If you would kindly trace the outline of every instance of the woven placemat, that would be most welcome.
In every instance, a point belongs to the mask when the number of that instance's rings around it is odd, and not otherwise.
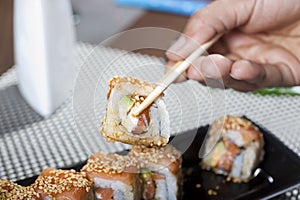
[[[52,167],[59,168],[69,166],[85,160],[91,152],[99,151],[112,152],[123,150],[127,146],[120,143],[106,143],[99,133],[100,122],[105,112],[107,85],[107,81],[114,75],[130,75],[153,82],[157,81],[164,72],[164,65],[163,60],[156,57],[130,53],[105,47],[97,47],[79,42],[76,47],[76,65],[81,66],[81,70],[75,86],[74,93],[51,117],[45,119],[33,111],[21,96],[17,86],[17,81],[15,68],[11,69],[0,77],[0,177],[16,181],[37,175],[44,167]],[[268,129],[273,133],[286,145],[300,156],[300,122],[300,96],[262,96],[249,93],[242,93],[231,90],[209,89],[193,81],[188,81],[181,84],[175,84],[167,90],[165,96],[171,120],[172,134],[177,134],[210,123],[216,118],[224,114],[244,115]],[[279,197],[281,199],[300,199],[299,189],[297,188]]]

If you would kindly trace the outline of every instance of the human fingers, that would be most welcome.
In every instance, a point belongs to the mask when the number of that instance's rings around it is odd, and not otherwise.
[[[202,62],[205,58],[207,56],[201,56],[195,61],[194,61],[188,69],[187,71],[186,71],[178,77],[175,81],[175,83],[179,83],[185,81],[189,79],[197,80],[198,81],[205,84],[205,78],[199,67],[201,66]],[[209,59],[206,60],[210,60],[210,63],[208,63],[213,65],[212,68],[214,68],[216,67],[215,62],[219,64],[217,65],[222,65],[222,61],[225,62],[225,66],[227,66],[226,64],[231,60],[235,60],[239,58],[236,55],[232,54],[227,54],[226,56],[227,58],[223,61],[222,58],[224,56],[218,55],[213,55],[207,58]],[[176,63],[177,62],[172,61],[168,61],[167,65],[166,63],[166,68],[165,73],[168,73]],[[224,67],[220,66],[224,69],[222,71],[223,75],[218,76],[221,78],[227,73]],[[206,61],[206,66],[208,62],[209,61]],[[219,69],[218,71],[215,73],[219,73]],[[216,61],[214,61],[212,60],[216,59]],[[213,58],[215,59],[211,59],[212,58]]]
[[[229,53],[228,49],[225,42],[224,41],[222,37],[221,39],[211,46],[208,51],[209,54],[218,54],[225,55]]]
[[[300,85],[300,61],[295,54],[295,50],[290,50],[294,47],[289,45],[289,48],[284,47],[270,42],[265,42],[259,38],[248,36],[250,35],[238,34],[233,34],[227,38],[227,46],[230,52],[235,55],[241,59],[253,61],[251,62],[256,63],[262,64],[268,66],[275,66],[274,70],[279,70],[281,74],[282,78],[281,83],[272,83],[274,84],[283,86]],[[270,84],[265,86],[271,86]]]
[[[200,82],[211,87],[226,88],[233,88],[242,91],[249,91],[254,89],[253,85],[237,80],[233,79],[230,75],[231,70],[233,63],[235,62],[221,55],[215,54],[208,56],[203,56],[198,59],[194,62],[193,66],[188,69],[187,73],[187,77]]]
[[[248,60],[241,60],[233,61],[223,56],[219,55],[209,55],[211,56],[203,57],[197,59],[193,66],[188,69],[187,73],[187,77],[205,84],[209,80],[215,79],[216,80],[221,80],[226,88],[232,88],[241,91],[252,91],[262,87],[287,86],[294,84],[293,82],[288,83],[288,80],[294,80],[287,66],[280,64],[276,65],[272,64],[263,64],[252,62]]]
[[[225,79],[229,76],[230,68],[232,64],[232,61],[221,55],[217,54],[213,54],[213,55],[206,56],[202,56],[197,59],[193,63],[189,68],[187,71],[187,78],[195,80],[204,83],[207,78],[221,79]]]
[[[283,4],[281,0],[258,0],[260,1],[255,1],[255,5],[251,13],[251,16],[245,24],[239,28],[244,32],[251,33],[255,33],[262,32],[268,30],[280,29],[289,25],[295,22],[300,19],[300,0],[288,0]]]
[[[192,52],[200,45],[212,38],[215,34],[225,32],[234,28],[242,25],[247,22],[251,15],[251,13],[255,4],[254,0],[243,1],[237,0],[220,0],[214,2],[202,9],[198,11],[192,16],[187,25],[183,33],[179,38],[168,50],[166,54],[169,59],[172,60],[177,61],[185,58]]]
[[[247,83],[255,85],[256,89],[264,87],[281,87],[292,86],[297,84],[297,80],[294,79],[294,75],[290,69],[290,67],[285,64],[281,63],[275,64],[266,64],[256,63],[251,61],[245,60],[240,60],[233,63],[230,75],[233,79],[247,82]]]
[[[178,77],[174,82],[174,83],[178,83],[188,80],[186,73],[187,72],[183,72],[183,73],[178,76]],[[166,70],[165,73],[167,73],[172,70],[172,67],[177,63],[173,61],[169,61],[166,66]]]
[[[190,79],[195,80],[205,85],[212,87],[222,88],[226,88],[230,87],[242,91],[249,91],[254,89],[253,85],[237,80],[235,80],[230,76],[231,68],[234,62],[226,57],[221,55],[216,54],[212,55],[199,57],[187,71],[187,77]]]

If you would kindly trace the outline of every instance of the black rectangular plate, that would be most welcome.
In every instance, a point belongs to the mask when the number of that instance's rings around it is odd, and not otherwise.
[[[259,167],[261,171],[257,176],[247,183],[240,183],[227,182],[224,176],[215,174],[209,171],[203,170],[200,168],[199,164],[201,160],[198,157],[199,150],[209,127],[205,126],[196,130],[192,130],[174,137],[171,142],[174,146],[180,149],[189,141],[193,141],[187,150],[183,153],[183,171],[184,175],[183,198],[185,200],[198,199],[206,199],[211,200],[220,199],[224,200],[253,199],[268,199],[276,196],[300,184],[300,157],[290,150],[271,133],[261,126],[258,126],[264,136],[265,144],[264,148],[265,152],[264,160]],[[17,182],[22,185],[29,185],[35,181],[36,177],[33,177]],[[73,166],[64,168],[65,169],[71,169],[80,170],[85,163],[83,162]],[[195,132],[197,133],[195,137]]]

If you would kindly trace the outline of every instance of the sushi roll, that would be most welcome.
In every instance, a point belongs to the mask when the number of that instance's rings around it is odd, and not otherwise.
[[[30,186],[26,187],[21,186],[12,182],[8,180],[2,179],[4,180],[0,180],[0,200],[40,200],[42,199],[40,195],[31,187]]]
[[[258,164],[262,161],[264,152],[263,149],[264,144],[263,135],[255,125],[246,119],[235,116],[230,116],[228,115],[214,122],[211,127],[208,133],[209,136],[205,148],[205,156],[202,161],[202,167],[205,169],[211,169],[216,173],[226,175],[228,180],[233,180],[233,182],[248,182],[252,177],[253,171],[257,168]]]
[[[92,182],[88,180],[84,172],[77,172],[74,170],[58,170],[51,168],[43,170],[35,182],[32,186],[35,190],[44,200],[59,199],[85,200],[94,200],[93,192],[91,186],[92,186]]]
[[[109,154],[107,155],[99,152],[92,155],[88,160],[86,165],[81,170],[86,173],[89,179],[94,182],[95,195],[95,199],[100,200],[108,200],[112,199],[125,200],[140,200],[140,184],[138,170],[138,165],[134,158],[129,157],[116,154]]]
[[[142,195],[143,199],[148,200],[152,199],[169,200],[175,200],[180,197],[182,184],[182,180],[181,165],[182,161],[181,157],[181,153],[171,145],[168,145],[164,147],[154,147],[150,148],[143,146],[132,146],[131,150],[129,155],[136,158],[139,162],[141,167],[142,191]]]
[[[138,116],[134,116],[133,114],[136,109],[153,90],[156,86],[132,77],[114,77],[109,82],[109,91],[107,95],[108,101],[109,101],[106,110],[106,114],[103,119],[101,131],[102,135],[108,139],[108,141],[119,141],[125,143],[136,145],[155,146],[164,146],[168,143],[170,135],[170,126],[169,117],[164,100],[163,101],[162,95],[156,99],[153,103]]]

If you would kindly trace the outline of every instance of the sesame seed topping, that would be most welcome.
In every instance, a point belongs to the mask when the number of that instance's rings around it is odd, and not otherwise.
[[[215,190],[211,189],[210,188],[207,192],[209,196],[216,196],[218,194]]]
[[[176,149],[170,145],[168,145],[164,147],[158,147],[154,146],[150,148],[143,146],[132,146],[131,148],[130,155],[131,155],[140,159],[147,163],[147,162],[156,163],[156,164],[160,162],[159,161],[163,159],[167,159],[173,162],[178,161],[176,160],[180,159],[181,153]]]
[[[155,84],[151,84],[145,81],[142,81],[136,78],[128,76],[129,77],[120,77],[116,76],[111,79],[110,79],[108,83],[109,87],[109,90],[107,94],[107,98],[109,98],[112,90],[118,85],[124,84],[125,83],[129,83],[141,86],[142,87],[149,87],[153,89],[157,86]],[[137,100],[139,100],[138,98]],[[163,97],[163,94],[162,95]]]
[[[84,191],[88,189],[85,188],[90,188],[92,183],[86,178],[86,174],[82,172],[77,172],[74,170],[57,170],[49,168],[50,169],[45,169],[40,175],[32,186],[35,190],[40,190],[48,196],[53,197],[66,191],[69,191],[75,188],[78,188],[84,190]]]
[[[28,186],[29,187],[24,187],[7,180],[3,179],[4,180],[0,180],[0,199],[10,199],[27,200],[31,199],[29,200],[39,199],[39,195],[32,187]]]
[[[220,129],[221,131],[221,133],[224,134],[228,132],[230,130],[241,130],[239,129],[253,130],[258,131],[258,128],[250,121],[246,119],[236,116],[226,115],[213,123],[211,127],[210,134],[211,135],[218,132]]]
[[[116,154],[110,154],[106,155],[100,152],[96,152],[98,153],[93,154],[88,160],[86,165],[82,168],[82,171],[91,172],[96,172],[100,173],[102,172],[111,174],[115,174],[115,173],[119,174],[133,167],[138,169],[138,163],[136,159],[132,157],[128,156],[124,156]]]

